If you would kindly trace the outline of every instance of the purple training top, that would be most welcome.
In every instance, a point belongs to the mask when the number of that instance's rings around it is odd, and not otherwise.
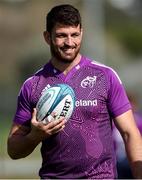
[[[52,66],[51,61],[47,64],[33,76],[24,83],[18,97],[18,107],[14,118],[14,122],[28,126],[30,126],[31,113],[41,95],[41,92],[50,85],[51,86],[58,83],[65,83],[69,85],[74,89],[76,96],[76,106],[72,116],[66,124],[64,130],[43,141],[41,149],[42,159],[42,166],[39,172],[39,174],[42,179],[46,178],[75,179],[94,179],[115,178],[117,177],[115,156],[113,143],[111,122],[112,118],[116,117],[129,110],[131,107],[122,84],[118,76],[114,70],[108,67],[90,60],[86,57],[82,57],[80,63],[71,70],[66,76],[61,72]]]

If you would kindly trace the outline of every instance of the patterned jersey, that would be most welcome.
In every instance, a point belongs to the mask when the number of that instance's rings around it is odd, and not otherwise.
[[[48,87],[60,83],[65,83],[69,85],[74,89],[76,97],[75,109],[70,119],[66,124],[64,130],[46,139],[42,143],[41,151],[42,157],[42,166],[39,172],[39,174],[42,179],[46,178],[75,179],[94,179],[115,178],[117,177],[116,164],[112,134],[111,120],[129,110],[131,107],[120,79],[115,71],[111,68],[90,60],[86,57],[82,56],[80,63],[73,68],[67,75],[65,75],[51,64],[51,62],[47,63],[44,67],[35,74],[24,83],[19,93],[17,110],[14,118],[14,122],[28,126],[30,127],[31,113],[43,91]]]

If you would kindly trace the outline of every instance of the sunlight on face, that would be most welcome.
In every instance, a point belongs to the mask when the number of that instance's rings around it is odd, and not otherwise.
[[[82,37],[82,29],[80,29],[80,26],[74,27],[76,26],[68,26],[57,24],[54,28],[51,34],[51,38],[50,45],[52,56],[58,60],[66,63],[71,62],[75,59],[78,54],[80,50]]]

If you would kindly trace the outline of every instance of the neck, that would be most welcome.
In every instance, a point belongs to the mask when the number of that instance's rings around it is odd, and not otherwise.
[[[62,72],[66,75],[72,68],[78,64],[79,64],[79,63],[81,59],[81,55],[79,53],[76,58],[71,62],[67,63],[62,62],[53,57],[52,56],[51,62],[54,67]]]

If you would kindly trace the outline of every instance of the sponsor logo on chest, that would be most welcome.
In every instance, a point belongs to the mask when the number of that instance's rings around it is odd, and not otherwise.
[[[92,100],[88,100],[80,99],[81,100],[76,100],[75,105],[77,107],[81,106],[82,107],[96,106],[97,106],[97,99]]]

